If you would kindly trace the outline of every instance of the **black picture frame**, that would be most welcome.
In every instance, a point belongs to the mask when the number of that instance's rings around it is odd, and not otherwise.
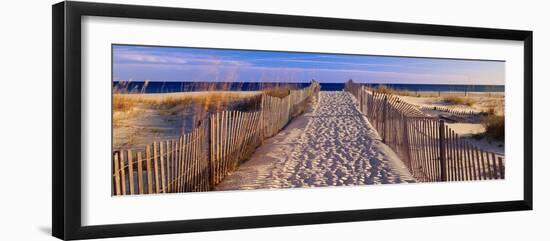
[[[434,216],[525,210],[532,210],[532,111],[533,35],[532,31],[436,25],[300,16],[239,12],[128,5],[81,2],[61,2],[52,6],[53,41],[52,48],[53,109],[52,190],[52,235],[61,239],[81,239],[160,234],[299,225]],[[202,22],[338,30],[358,31],[435,36],[444,36],[524,41],[524,190],[523,199],[498,202],[470,203],[451,205],[436,205],[430,206],[325,212],[221,218],[155,222],[136,223],[92,226],[81,226],[81,141],[83,137],[81,133],[81,20],[82,16],[96,16]]]

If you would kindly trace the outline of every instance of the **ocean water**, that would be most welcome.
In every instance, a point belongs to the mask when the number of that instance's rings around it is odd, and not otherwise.
[[[473,92],[505,92],[505,85],[454,85],[422,84],[383,84],[381,85],[387,86],[393,89],[399,90],[414,91],[433,91],[450,92],[448,91],[457,92],[466,92],[464,91]],[[380,84],[365,84],[372,87],[376,87],[380,85]]]
[[[201,82],[148,82],[146,85],[145,82],[130,82],[122,83],[115,81],[113,83],[113,89],[139,93],[161,93],[182,92],[201,91],[221,89],[226,90],[256,91],[266,87],[281,85],[281,83],[262,83],[240,82],[225,82],[209,83]],[[412,91],[437,91],[446,92],[450,91],[457,92],[504,92],[505,88],[504,85],[448,85],[426,84],[382,84],[393,89]],[[345,83],[320,83],[322,91],[335,91],[344,90]],[[294,88],[302,88],[307,87],[310,83],[288,83]],[[364,84],[375,88],[381,84]]]

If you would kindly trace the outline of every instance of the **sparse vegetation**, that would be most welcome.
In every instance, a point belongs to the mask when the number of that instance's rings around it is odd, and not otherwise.
[[[291,89],[288,87],[284,87],[278,86],[276,87],[275,87],[264,89],[264,91],[267,95],[280,98],[283,98],[289,95]]]
[[[487,115],[492,116],[490,115],[495,115],[496,113],[496,111],[494,107],[490,108],[486,111],[486,113]]]
[[[220,91],[222,92],[206,92],[199,94],[123,94],[113,94],[113,109],[116,111],[128,111],[140,104],[147,105],[147,106],[162,109],[169,109],[179,105],[184,105],[193,103],[197,103],[205,107],[210,106],[220,106],[227,103],[248,100],[256,97],[253,93],[243,94],[243,92],[237,93],[226,92]]]
[[[113,98],[113,111],[127,112],[128,111],[132,109],[136,106],[137,102],[131,100],[125,96],[121,95],[114,95]]]
[[[141,89],[129,88],[131,82],[126,81],[122,81],[113,87],[113,110],[116,112],[127,112],[131,111],[141,104],[146,108],[165,109],[172,109],[177,106],[195,105],[204,107],[204,110],[224,110],[231,106],[234,106],[243,111],[252,110],[257,104],[260,91],[229,91],[229,85],[220,87],[213,84],[208,85],[194,86],[197,88],[207,90],[200,92],[173,93],[155,94],[145,94],[145,89],[147,81]],[[299,88],[292,84],[268,83],[260,87],[261,91],[273,97],[283,98],[289,95],[291,90]]]
[[[404,90],[398,90],[385,85],[380,85],[373,89],[377,92],[387,94],[404,96],[421,97],[436,97],[438,96],[437,92],[436,94],[429,92],[423,92]]]
[[[462,105],[471,106],[475,104],[474,100],[468,98],[456,96],[451,96],[443,98],[443,101],[446,103],[454,105]]]
[[[386,94],[399,95],[404,96],[408,96],[415,95],[408,92],[410,91],[398,90],[385,85],[380,85],[376,87],[376,91],[380,93]]]
[[[377,92],[384,94],[395,94],[396,91],[393,89],[385,85],[379,85],[376,89]]]
[[[259,109],[260,105],[260,94],[252,92],[242,92],[212,91],[211,92],[195,93],[177,93],[155,94],[142,94],[138,93],[134,94],[113,94],[113,110],[112,121],[113,127],[119,128],[122,127],[129,127],[133,125],[131,121],[143,117],[157,114],[164,117],[161,118],[167,122],[171,121],[170,117],[179,114],[190,115],[199,117],[205,116],[207,112],[213,112],[219,110],[228,110],[251,111]],[[148,131],[154,134],[157,133],[149,128]]]
[[[199,91],[161,93],[147,93],[143,91],[126,91],[123,87],[113,91],[112,100],[113,111],[112,116],[112,126],[117,138],[113,140],[113,146],[120,148],[141,148],[148,139],[160,137],[165,138],[172,138],[182,133],[186,133],[199,126],[209,114],[221,111],[230,111],[253,112],[261,110],[262,96],[264,94],[280,98],[288,97],[293,89],[299,89],[300,85],[292,84],[286,84],[268,83],[256,91],[245,91],[220,89]]]
[[[483,121],[483,125],[485,126],[486,130],[485,135],[499,141],[504,141],[505,131],[505,120],[504,116],[492,115],[488,115]]]

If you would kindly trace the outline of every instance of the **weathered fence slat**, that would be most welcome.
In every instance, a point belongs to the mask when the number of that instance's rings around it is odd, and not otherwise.
[[[153,193],[152,179],[152,175],[151,156],[151,150],[150,145],[147,145],[146,148],[146,169],[147,176],[148,194],[149,194]]]
[[[127,194],[126,189],[126,177],[125,172],[126,166],[124,160],[124,152],[119,152],[120,156],[119,160],[120,162],[120,169],[121,189],[122,195],[126,195]]]
[[[142,157],[141,152],[137,152],[137,160],[138,170],[137,174],[138,178],[138,186],[139,194],[144,194],[143,179],[143,168]]]
[[[159,165],[157,157],[158,157],[158,149],[157,142],[153,142],[153,153],[154,167],[155,185],[155,191],[156,193],[160,193],[160,188],[159,171]]]
[[[114,156],[114,174],[113,174],[115,178],[115,194],[117,195],[121,195],[121,191],[120,184],[121,180],[120,179],[120,169],[121,171],[119,160],[120,156],[116,154]]]
[[[450,181],[473,180],[504,179],[504,157],[481,149],[473,145],[468,141],[461,137],[445,123],[425,114],[421,110],[426,108],[413,105],[401,100],[399,97],[374,91],[359,84],[347,82],[344,89],[351,93],[358,102],[359,110],[363,112],[371,124],[378,132],[384,143],[391,147],[404,162],[414,177],[421,181],[431,181],[446,180]],[[479,114],[471,111],[465,112],[447,108],[433,109],[451,113],[461,116]]]
[[[503,179],[505,178],[504,162],[502,157],[498,157],[499,168],[500,178]]]
[[[493,152],[492,154],[492,161],[493,171],[495,175],[495,179],[500,179],[501,177],[501,175],[499,173],[497,163],[496,155]]]
[[[265,94],[261,94],[261,110],[253,112],[231,111],[226,110],[213,113],[200,121],[194,120],[195,127],[188,133],[180,135],[177,139],[154,141],[142,150],[136,150],[137,156],[135,164],[132,150],[113,152],[113,195],[123,195],[128,193],[127,186],[130,194],[144,194],[176,192],[201,191],[209,190],[215,185],[222,181],[227,174],[237,168],[241,162],[247,158],[263,139],[274,135],[278,132],[295,116],[302,112],[307,101],[320,89],[318,83],[314,82],[309,87],[299,90],[291,90],[289,95],[283,98],[274,97]],[[138,166],[134,173],[134,164]],[[137,178],[133,177],[137,172]]]
[[[166,148],[167,172],[167,191],[170,192],[172,191],[172,181],[174,174],[173,176],[172,170],[173,172],[172,153],[172,140],[168,140],[167,142],[166,140]]]
[[[129,184],[130,194],[133,195],[135,194],[134,179],[133,156],[132,151],[130,150],[127,151],[128,166],[129,180]]]
[[[165,165],[164,152],[163,143],[165,143],[161,141],[160,143],[159,141],[160,156],[159,154],[160,161],[161,179],[161,192],[165,193],[167,192],[166,185],[166,176],[165,167],[166,169],[167,165]]]

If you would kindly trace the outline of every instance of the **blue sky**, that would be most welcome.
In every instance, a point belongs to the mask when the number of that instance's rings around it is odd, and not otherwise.
[[[282,52],[192,48],[172,47],[157,47],[113,45],[113,80],[152,81],[228,81],[251,82],[307,82],[313,79],[323,82],[344,82],[352,78],[355,82],[373,83],[418,84],[433,84],[504,85],[504,62],[499,61],[458,60],[448,59],[418,58],[379,56]]]

